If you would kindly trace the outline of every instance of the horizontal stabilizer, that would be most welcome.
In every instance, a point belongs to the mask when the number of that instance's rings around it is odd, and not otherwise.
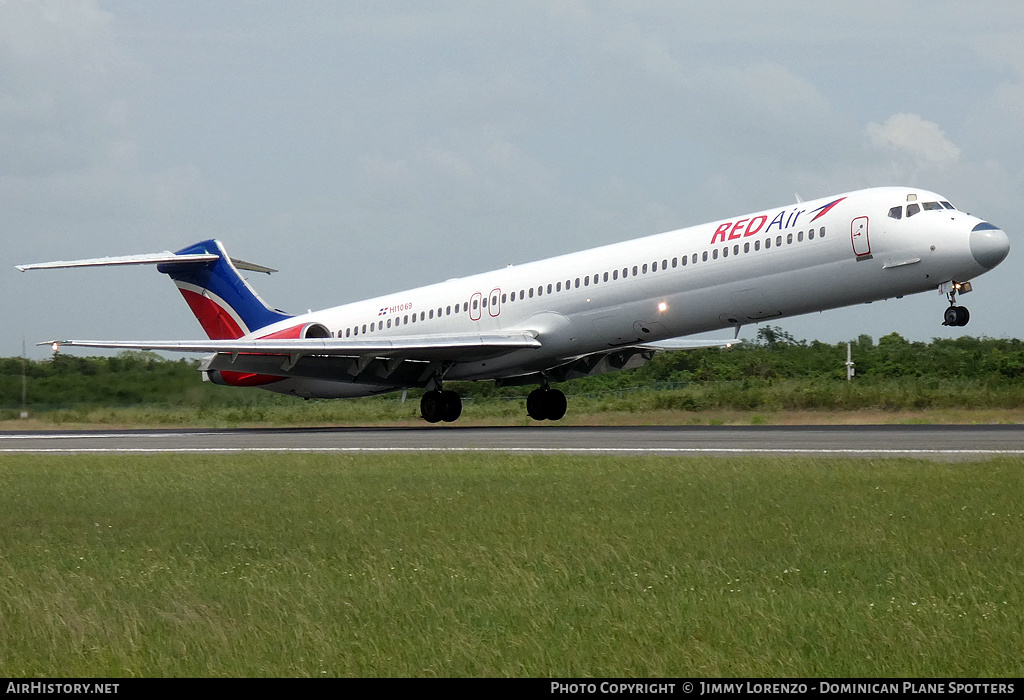
[[[20,271],[47,269],[56,269],[82,267],[117,266],[173,263],[171,264],[199,264],[211,262],[221,259],[219,255],[208,253],[184,254],[176,254],[169,251],[159,253],[104,257],[66,261],[55,261],[22,265],[15,266]],[[269,274],[278,270],[235,258],[231,258],[231,262],[239,269]]]
[[[177,255],[167,250],[161,253],[106,257],[65,261],[56,261],[15,266],[19,271],[84,267],[135,265],[170,263],[204,263],[218,260],[220,256],[213,254],[201,254]]]

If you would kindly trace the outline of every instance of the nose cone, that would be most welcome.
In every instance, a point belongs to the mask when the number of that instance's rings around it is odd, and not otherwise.
[[[987,269],[991,269],[997,265],[1007,256],[1010,247],[1008,238],[1004,231],[986,222],[976,225],[970,234],[970,249],[973,256],[978,263]]]

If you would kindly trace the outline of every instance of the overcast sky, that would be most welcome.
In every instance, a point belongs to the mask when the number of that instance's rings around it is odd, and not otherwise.
[[[253,275],[252,284],[272,305],[295,313],[793,202],[875,185],[912,185],[938,191],[959,207],[1005,227],[1015,248],[1000,268],[980,278],[963,302],[973,315],[966,329],[941,327],[944,299],[936,293],[774,322],[797,337],[834,342],[895,332],[916,340],[963,335],[1022,336],[1020,207],[1024,188],[1024,2],[995,2],[678,2],[339,2],[0,0],[0,291],[3,295],[0,356],[18,355],[22,344],[55,338],[197,338],[202,332],[171,283],[150,267],[17,273],[15,263],[178,249],[211,236],[222,240],[232,255],[281,269],[275,276]]]

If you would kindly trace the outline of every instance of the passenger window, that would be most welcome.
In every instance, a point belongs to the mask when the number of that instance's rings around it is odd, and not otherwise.
[[[754,247],[755,252],[760,250],[760,240],[755,240]]]
[[[683,255],[681,259],[682,266],[686,266],[688,261],[688,256]]]
[[[608,282],[609,280],[609,274],[608,272],[604,272],[603,275],[603,280],[604,282]]]
[[[363,334],[365,334],[367,332],[367,328],[365,324],[363,324],[362,329]]]
[[[808,235],[808,240],[813,240],[815,236],[815,231],[813,228],[809,230]]]
[[[529,290],[529,298],[533,298],[534,294],[534,289],[531,287]]]
[[[446,315],[450,315],[451,313],[451,306],[447,306],[446,309]],[[458,306],[455,307],[458,308]]]
[[[920,212],[920,205],[916,203],[907,206],[907,210],[906,214],[908,218],[909,218],[916,214]]]
[[[820,238],[824,238],[825,236],[825,228],[823,227],[822,226],[819,230],[819,236]]]
[[[542,296],[543,294],[543,286],[539,286],[537,289],[537,296]]]
[[[668,267],[668,263],[667,259],[664,259],[662,262],[662,270],[666,270]]]
[[[708,253],[707,251],[703,251],[702,256],[702,261],[705,261],[705,263],[708,259]]]
[[[618,271],[617,269],[613,271],[612,276],[613,280],[617,280],[618,278]]]
[[[724,258],[728,257],[729,253],[729,249],[727,246],[722,249],[722,253],[723,257]]]
[[[348,328],[347,330],[346,328],[346,338],[350,337],[351,329],[352,328]]]
[[[560,282],[559,281],[556,285],[556,291],[559,292],[562,290],[562,283]]]
[[[733,248],[733,253],[734,255],[738,255],[739,253],[739,246],[737,243]]]
[[[692,256],[692,260],[690,261],[694,264],[696,264],[698,261],[698,255],[699,254],[695,253]]]
[[[746,242],[744,245],[744,252],[745,254],[750,252],[750,246],[749,242]]]
[[[391,328],[392,326],[392,319],[387,319],[387,328]]]
[[[788,233],[790,234],[787,234],[787,245],[792,244],[793,240],[793,236],[792,233]]]
[[[718,249],[714,249],[712,252],[712,258],[717,260],[719,255],[719,253]]]
[[[803,231],[799,231],[797,235],[797,239],[798,243],[803,241],[804,233]]]
[[[552,286],[553,285],[549,284],[547,286],[547,293],[550,294],[552,293]]]
[[[888,216],[896,220],[900,220],[902,217],[902,206],[892,207],[889,211]]]
[[[506,303],[506,294],[503,293],[501,299],[501,300],[503,304]]]
[[[656,261],[655,260],[652,264],[652,272],[656,272],[658,269],[658,262]]]
[[[765,242],[765,248],[767,249],[771,249],[772,239],[768,238]]]
[[[638,268],[637,266],[633,266],[632,270],[632,274],[634,277],[638,275]]]
[[[776,237],[775,243],[776,247],[780,247],[782,244],[782,237],[781,235]]]
[[[675,268],[677,267],[677,258],[674,257],[672,260],[672,267]]]

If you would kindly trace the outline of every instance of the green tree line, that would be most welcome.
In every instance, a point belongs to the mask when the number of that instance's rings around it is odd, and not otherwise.
[[[257,389],[220,387],[201,381],[197,360],[168,360],[148,352],[127,352],[108,357],[87,357],[58,354],[47,360],[0,359],[0,407],[11,409],[21,406],[23,374],[27,379],[27,406],[38,409],[88,405],[95,406],[163,405],[168,406],[228,406],[297,401]],[[796,339],[778,327],[764,326],[753,340],[727,349],[709,348],[659,354],[640,369],[575,380],[562,385],[568,395],[581,395],[636,391],[666,391],[699,385],[730,387],[738,392],[777,386],[832,387],[833,392],[846,383],[846,343],[830,344]],[[1013,339],[973,338],[935,339],[928,343],[908,341],[894,332],[875,341],[865,334],[850,343],[857,376],[854,385],[899,387],[899,392],[934,391],[942,386],[1008,390],[1024,395],[1024,341]],[[496,387],[490,382],[460,383],[457,388],[469,400],[526,395],[530,387]],[[998,404],[1017,403],[1005,397]]]

